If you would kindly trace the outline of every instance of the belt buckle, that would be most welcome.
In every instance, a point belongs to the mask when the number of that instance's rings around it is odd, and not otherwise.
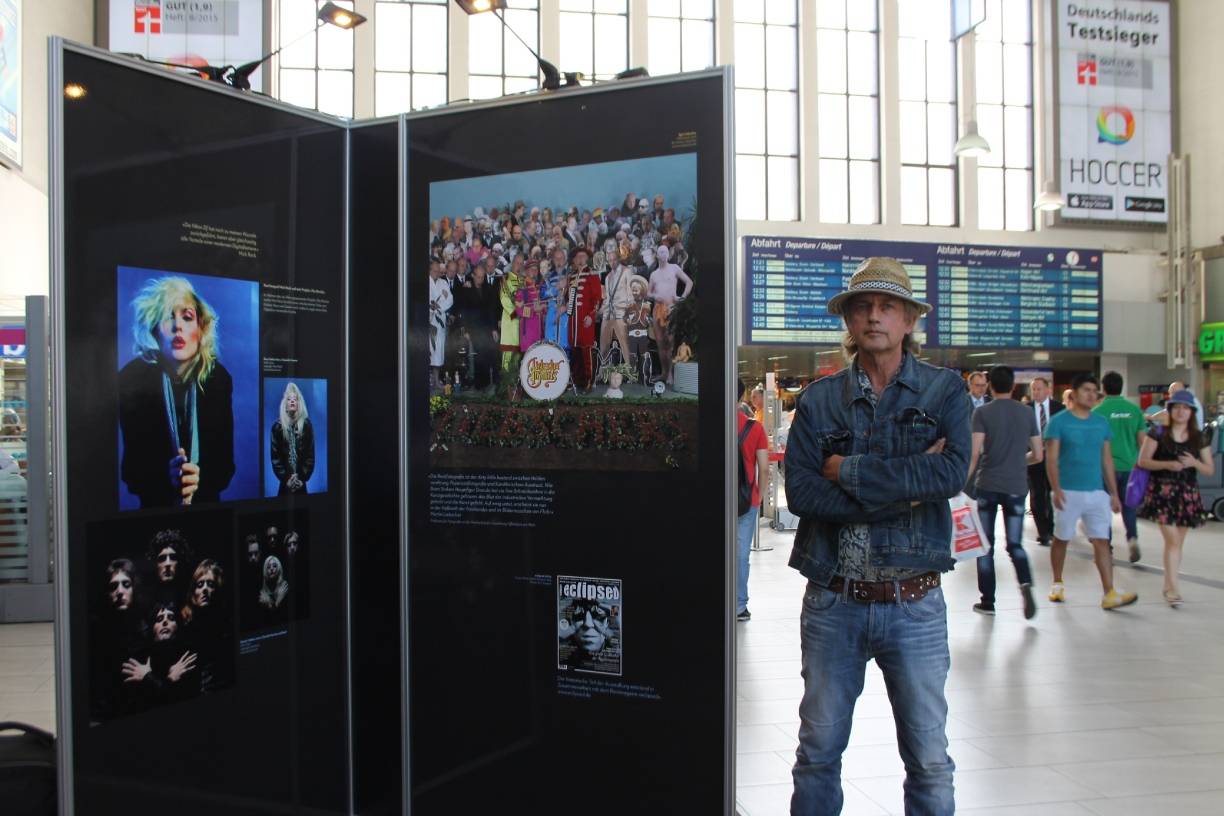
[[[859,602],[871,602],[870,594],[866,589],[861,586],[863,582],[857,581],[851,581],[851,593],[855,600]]]

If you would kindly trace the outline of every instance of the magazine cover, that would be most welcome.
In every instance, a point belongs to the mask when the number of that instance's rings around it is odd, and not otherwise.
[[[558,576],[557,583],[558,627],[558,669],[620,676],[622,672],[623,650],[623,600],[622,581],[618,579]]]

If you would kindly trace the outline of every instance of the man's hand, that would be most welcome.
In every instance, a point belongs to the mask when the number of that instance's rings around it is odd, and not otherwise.
[[[583,327],[589,327],[593,325],[593,319],[589,315],[584,318],[583,323]]]
[[[185,652],[169,669],[167,673],[168,680],[172,682],[178,682],[185,674],[193,669],[196,661],[196,654],[189,652]]]
[[[826,457],[822,468],[822,476],[827,479],[835,483],[839,483],[839,474],[841,464],[845,457],[835,454]]]
[[[925,451],[926,454],[937,454],[942,453],[946,445],[946,438],[940,438]]]
[[[148,658],[142,663],[133,658],[130,658],[123,663],[121,668],[125,683],[132,682],[141,682],[151,671],[151,658]]]
[[[1065,510],[1066,500],[1064,491],[1060,488],[1052,490],[1053,502],[1055,509],[1061,511]]]

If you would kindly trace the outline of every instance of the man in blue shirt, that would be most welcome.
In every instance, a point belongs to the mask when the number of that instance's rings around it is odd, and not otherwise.
[[[1136,603],[1137,593],[1120,591],[1113,585],[1113,566],[1109,541],[1113,514],[1121,511],[1110,441],[1112,436],[1109,421],[1092,411],[1097,404],[1098,382],[1093,375],[1084,373],[1072,379],[1072,402],[1069,409],[1051,418],[1045,432],[1046,448],[1045,460],[1055,509],[1055,526],[1051,557],[1053,580],[1049,601],[1059,603],[1064,601],[1063,571],[1068,543],[1075,534],[1077,523],[1081,521],[1092,546],[1103,589],[1102,608],[1109,610]]]

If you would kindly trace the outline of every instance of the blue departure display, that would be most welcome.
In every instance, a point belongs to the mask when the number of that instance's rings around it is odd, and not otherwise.
[[[745,341],[750,344],[838,344],[844,331],[841,319],[827,313],[827,300],[845,289],[851,275],[865,257],[884,255],[895,258],[907,267],[916,298],[933,304],[935,310],[917,327],[917,340],[929,347],[956,348],[978,347],[1092,351],[1101,349],[1101,251],[952,244],[747,236],[745,241]]]

